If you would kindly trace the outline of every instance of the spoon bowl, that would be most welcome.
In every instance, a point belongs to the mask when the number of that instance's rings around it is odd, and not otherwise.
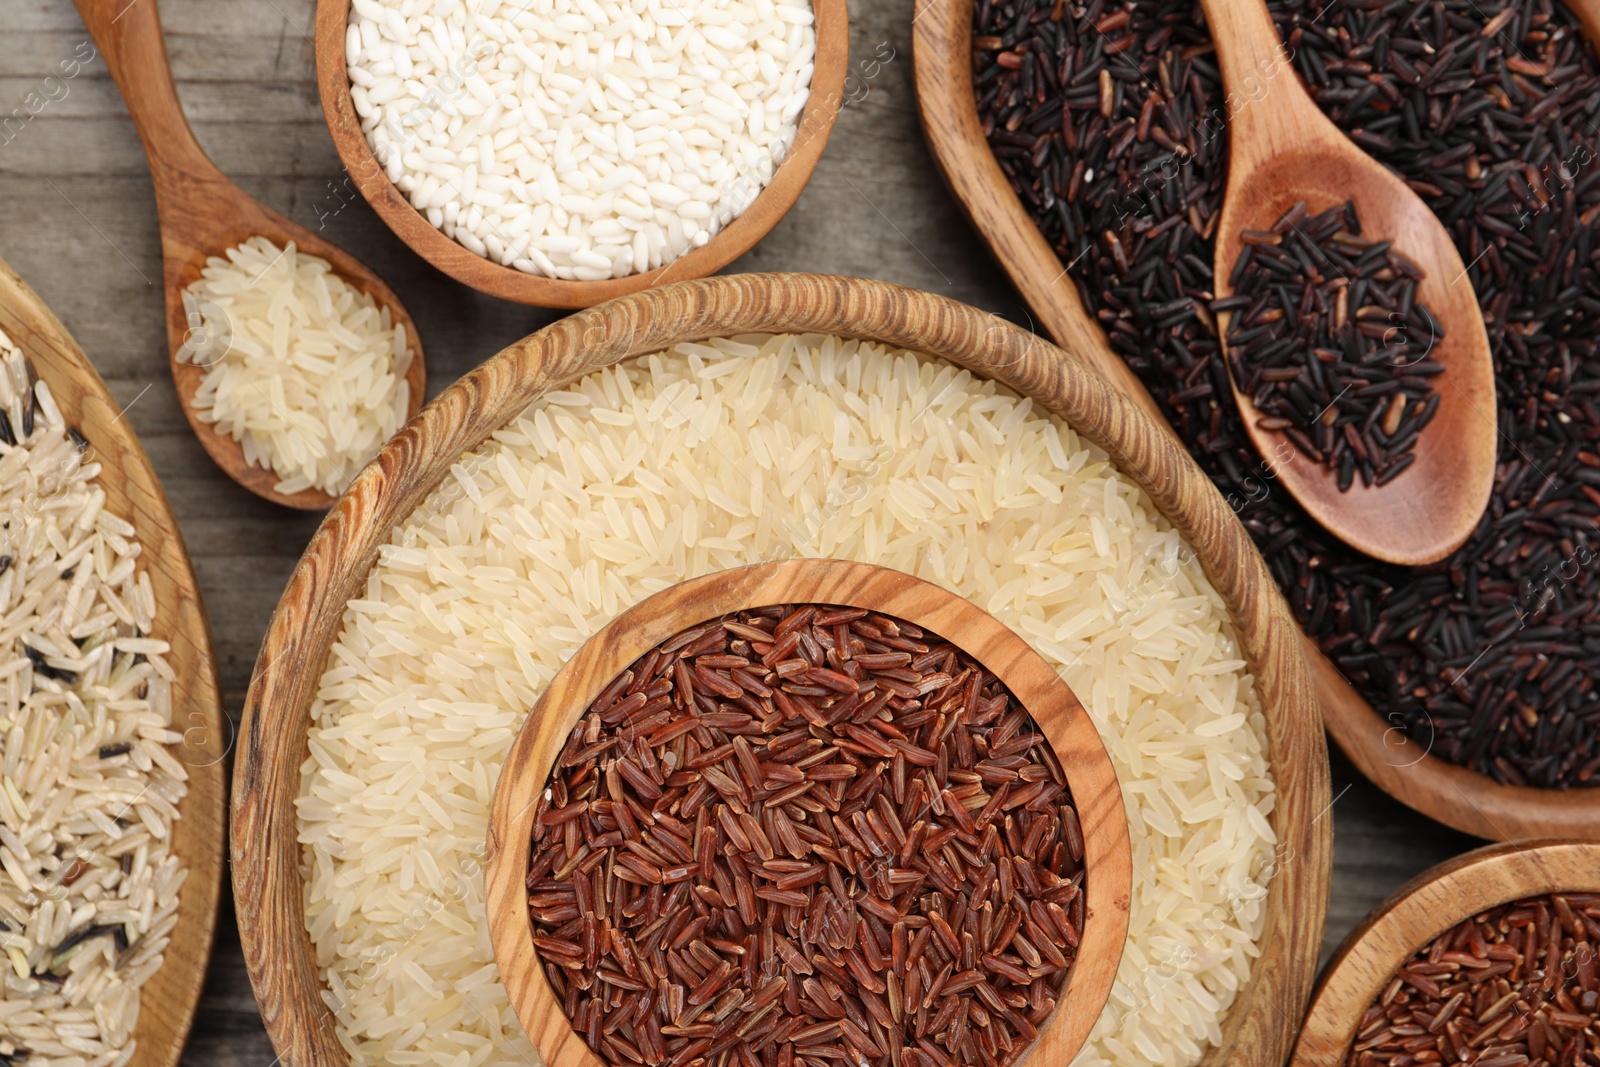
[[[164,293],[170,368],[185,416],[208,455],[236,482],[269,501],[293,508],[316,510],[329,508],[336,498],[315,488],[285,495],[274,488],[282,477],[273,470],[247,463],[241,444],[200,417],[192,402],[208,367],[178,360],[176,354],[191,331],[182,296],[184,289],[199,278],[206,261],[256,235],[327,260],[339,276],[389,310],[394,323],[404,326],[412,357],[406,376],[410,393],[409,417],[418,411],[426,393],[426,370],[416,326],[392,290],[364,264],[329,242],[259,203],[221,173],[200,147],[182,113],[167,60],[156,0],[73,0],[121,92],[150,162],[162,239]]]
[[[1246,432],[1265,461],[1264,466],[1322,526],[1353,547],[1385,562],[1414,566],[1440,561],[1465,542],[1477,525],[1489,498],[1495,467],[1497,423],[1492,358],[1479,304],[1462,259],[1443,224],[1403,180],[1359,149],[1316,107],[1293,71],[1262,0],[1204,0],[1229,101],[1229,169],[1215,252],[1216,297],[1232,296],[1230,278],[1243,246],[1243,230],[1269,230],[1299,201],[1313,214],[1353,201],[1365,236],[1387,241],[1426,271],[1416,294],[1442,324],[1444,337],[1432,339],[1426,358],[1442,363],[1437,414],[1418,436],[1415,461],[1405,473],[1386,484],[1338,489],[1337,471],[1298,454],[1284,432],[1260,428],[1255,403],[1233,380],[1234,394]],[[1227,314],[1218,321],[1218,340],[1226,339]]]

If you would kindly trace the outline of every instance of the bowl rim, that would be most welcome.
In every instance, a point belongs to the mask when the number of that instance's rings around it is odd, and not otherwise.
[[[1495,843],[1452,858],[1411,879],[1369,914],[1345,939],[1325,970],[1307,1015],[1290,1067],[1342,1067],[1359,1020],[1407,958],[1438,935],[1473,916],[1497,906],[1531,897],[1564,892],[1600,892],[1600,843],[1552,839],[1535,839]]]
[[[1050,1016],[1017,1062],[1069,1063],[1082,1047],[1110,995],[1126,942],[1132,883],[1132,857],[1122,795],[1113,764],[1099,732],[1071,688],[1042,657],[1015,632],[972,601],[910,574],[881,566],[840,559],[791,558],[716,571],[677,583],[636,603],[591,635],[556,674],[522,723],[496,783],[485,852],[486,904],[497,964],[521,1023],[548,1067],[609,1067],[576,1032],[549,982],[535,945],[525,886],[536,807],[569,736],[597,698],[632,663],[675,634],[740,610],[786,604],[823,604],[865,609],[907,621],[956,645],[999,679],[1038,725],[1066,775],[1073,805],[1079,814],[1085,851],[1085,923],[1077,953]]]
[[[351,0],[317,0],[314,29],[317,85],[328,130],[347,174],[386,226],[413,251],[454,280],[502,299],[545,308],[577,309],[677,280],[690,280],[712,275],[759,243],[797,202],[817,165],[842,107],[849,64],[848,0],[812,0],[816,41],[811,87],[792,144],[755,200],[738,216],[714,233],[708,242],[651,271],[593,282],[549,278],[524,272],[476,254],[435,227],[387,177],[363,131],[354,107],[345,62],[345,39]]]
[[[1277,838],[1258,958],[1222,1024],[1222,1037],[1200,1066],[1278,1067],[1291,1047],[1296,1020],[1309,995],[1325,920],[1331,866],[1330,773],[1325,739],[1301,644],[1294,639],[1286,605],[1236,516],[1175,440],[1078,358],[1000,318],[950,299],[882,282],[809,274],[739,274],[653,288],[562,319],[506,348],[450,386],[388,443],[322,522],[287,584],[264,640],[245,703],[233,780],[232,837],[233,883],[245,958],[267,1030],[278,1052],[294,1062],[339,1065],[348,1061],[335,1033],[307,928],[295,809],[312,699],[349,598],[357,593],[389,532],[447,477],[452,464],[547,391],[630,356],[663,350],[681,341],[759,333],[836,334],[918,351],[960,365],[1039,403],[1103,450],[1185,538],[1227,610],[1261,698],[1278,798],[1271,818]]]
[[[971,68],[948,58],[967,54],[972,0],[955,0],[913,25],[913,64],[921,123],[932,155],[953,194],[1045,330],[1066,348],[1077,353],[1175,439],[1179,438],[1142,382],[1111,348],[1104,330],[1083,305],[1072,277],[1021,205],[983,136],[971,87]],[[1446,825],[1478,837],[1499,840],[1546,836],[1600,839],[1600,788],[1545,789],[1501,784],[1489,776],[1430,755],[1431,746],[1407,740],[1391,720],[1364,699],[1291,617],[1291,625],[1305,646],[1327,730],[1364,775],[1392,798]],[[1600,0],[1568,0],[1579,5],[1586,22],[1600,27]]]

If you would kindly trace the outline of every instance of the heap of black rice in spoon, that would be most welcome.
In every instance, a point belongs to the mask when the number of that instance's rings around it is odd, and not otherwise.
[[[1227,357],[1236,384],[1255,403],[1257,427],[1285,434],[1300,454],[1337,472],[1339,490],[1349,490],[1358,474],[1364,486],[1385,485],[1413,464],[1417,437],[1435,415],[1439,401],[1435,379],[1445,368],[1428,356],[1443,332],[1435,317],[1415,297],[1425,272],[1385,242],[1364,238],[1356,208],[1349,202],[1311,217],[1305,203],[1297,203],[1269,230],[1244,230],[1242,249],[1229,280],[1234,294],[1212,302],[1213,312],[1228,312]]]

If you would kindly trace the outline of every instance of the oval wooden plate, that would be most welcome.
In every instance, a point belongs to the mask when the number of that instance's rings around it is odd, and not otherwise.
[[[230,736],[222,712],[209,626],[179,529],[149,461],[116,402],[80,348],[49,309],[9,266],[0,260],[0,327],[24,352],[39,379],[47,383],[66,421],[81,430],[103,470],[96,482],[106,492],[106,509],[133,524],[159,608],[155,636],[171,644],[173,729],[184,733],[184,745],[173,753],[189,772],[188,790],[173,830],[172,848],[189,870],[179,895],[178,922],[161,967],[141,989],[141,1007],[133,1035],[138,1047],[128,1067],[173,1067],[178,1063],[200,996],[215,929],[222,873],[225,799],[223,764]]]
[[[399,433],[325,518],[284,593],[261,650],[246,705],[234,775],[232,838],[233,880],[247,965],[269,1034],[280,1054],[292,1064],[336,1067],[347,1062],[321,996],[324,987],[307,931],[296,813],[311,706],[330,647],[340,633],[346,601],[361,592],[380,545],[446,477],[453,464],[547,391],[595,369],[681,342],[750,333],[834,333],[920,351],[959,364],[1033,399],[1108,453],[1187,540],[1228,611],[1261,697],[1279,800],[1271,818],[1279,843],[1266,903],[1260,956],[1221,1028],[1221,1043],[1203,1061],[1204,1067],[1281,1067],[1310,989],[1326,913],[1331,857],[1330,789],[1326,747],[1300,641],[1281,596],[1234,514],[1176,441],[1075,356],[979,310],[941,297],[874,281],[804,274],[743,274],[654,288],[563,319],[506,349],[453,384]]]
[[[453,279],[486,293],[514,302],[551,308],[582,308],[665,283],[711,276],[751,248],[779,222],[798,199],[822,154],[841,106],[849,61],[847,0],[814,0],[816,46],[810,93],[800,117],[793,144],[768,183],[743,213],[712,235],[709,241],[654,270],[596,282],[565,280],[526,273],[474,253],[431,224],[391,182],[363,132],[351,96],[344,48],[351,0],[317,0],[315,42],[318,87],[327,124],[338,154],[359,191],[389,228],[416,253]]]
[[[1600,892],[1600,844],[1545,840],[1500,843],[1462,855],[1423,873],[1401,888],[1348,936],[1324,973],[1291,1062],[1291,1067],[1342,1067],[1360,1020],[1404,961],[1442,932],[1481,912],[1508,902],[1555,892]]]
[[[537,958],[524,883],[529,870],[534,812],[568,736],[598,695],[624,670],[662,642],[700,623],[747,608],[811,603],[863,608],[909,621],[961,647],[1003,682],[1040,727],[1060,762],[1084,831],[1087,909],[1082,941],[1053,1015],[1018,1063],[1067,1064],[1078,1053],[1109,997],[1126,942],[1131,894],[1132,863],[1122,793],[1101,737],[1074,693],[1039,654],[1004,624],[969,601],[912,575],[858,562],[824,559],[795,559],[728,570],[685,581],[641,601],[591,637],[555,676],[522,725],[497,782],[486,850],[486,899],[497,964],[519,1018],[548,1067],[607,1067],[572,1027]]]
[[[1149,391],[1112,349],[1098,322],[1085,309],[1072,278],[1011,189],[982,132],[972,86],[970,41],[973,0],[928,0],[914,26],[914,64],[920,114],[928,143],[950,187],[1049,335],[1109,380],[1171,434],[1171,429]],[[1439,821],[1464,832],[1492,840],[1547,836],[1600,839],[1600,788],[1562,791],[1503,785],[1484,775],[1431,756],[1426,745],[1410,740],[1352,687],[1309,638],[1303,638],[1327,729],[1362,773],[1392,797]],[[1600,0],[1567,0],[1594,38],[1600,27]]]

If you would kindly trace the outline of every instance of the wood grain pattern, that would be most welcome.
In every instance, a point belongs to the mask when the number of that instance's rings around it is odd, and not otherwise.
[[[748,274],[677,284],[641,293],[568,317],[506,349],[455,383],[398,434],[326,517],[289,582],[261,650],[245,707],[234,779],[232,854],[234,883],[246,960],[269,1033],[288,1067],[346,1063],[320,995],[323,987],[306,930],[295,813],[311,703],[347,600],[361,590],[380,544],[446,476],[452,463],[546,392],[589,371],[684,341],[752,332],[823,332],[873,340],[946,358],[1031,398],[1101,447],[1186,538],[1229,613],[1265,708],[1269,751],[1279,792],[1272,820],[1280,846],[1267,898],[1261,955],[1222,1027],[1222,1040],[1203,1066],[1278,1067],[1289,1050],[1296,1020],[1310,990],[1326,911],[1331,848],[1328,756],[1304,657],[1281,596],[1230,509],[1176,441],[1076,357],[982,311],[936,296],[883,283],[821,275]]]
[[[747,608],[812,603],[864,608],[906,620],[955,643],[1001,680],[1032,716],[1062,765],[1084,832],[1087,908],[1082,941],[1053,1014],[1018,1064],[1068,1064],[1082,1046],[1109,997],[1126,941],[1131,894],[1132,862],[1122,796],[1113,767],[1097,729],[1070,688],[1035,650],[996,618],[959,596],[902,572],[850,561],[800,559],[752,565],[688,580],[641,601],[591,637],[555,676],[520,728],[497,782],[486,850],[486,898],[497,963],[519,1017],[547,1067],[607,1067],[569,1023],[536,955],[524,881],[529,869],[535,808],[571,731],[603,689],[627,667],[671,636],[711,619]]]
[[[1600,844],[1535,839],[1494,845],[1459,856],[1423,873],[1401,888],[1346,939],[1323,976],[1291,1062],[1291,1067],[1342,1067],[1359,1021],[1403,963],[1436,936],[1476,914],[1502,904],[1554,892],[1600,892]]]
[[[784,216],[802,193],[825,147],[842,104],[849,62],[848,0],[814,0],[816,47],[810,92],[792,146],[771,179],[745,211],[713,235],[708,242],[653,270],[592,283],[532,275],[478,255],[438,230],[389,179],[365,135],[351,97],[344,47],[351,0],[317,0],[315,37],[318,85],[326,120],[337,151],[358,190],[389,228],[419,255],[457,281],[503,299],[548,308],[580,308],[677,280],[689,280],[712,275],[757,244]]]
[[[1581,23],[1585,36],[1600,51],[1600,0],[1565,0],[1567,6]]]
[[[315,488],[287,495],[273,488],[281,478],[273,471],[246,463],[241,444],[200,419],[192,401],[208,368],[179,361],[175,356],[190,331],[180,292],[198,278],[206,260],[259,235],[282,247],[293,241],[301,252],[325,258],[340,276],[390,310],[394,322],[405,325],[413,357],[406,377],[410,387],[410,414],[415,414],[426,394],[426,368],[416,327],[396,295],[371,270],[333,244],[265,207],[225,177],[202,150],[184,118],[169,69],[156,0],[73,0],[122,93],[149,160],[162,234],[163,272],[170,369],[189,424],[212,459],[237,482],[266,499],[295,509],[326,509],[334,499]]]
[[[1387,240],[1426,272],[1416,294],[1443,326],[1444,337],[1413,339],[1427,345],[1426,358],[1442,363],[1437,414],[1418,436],[1412,467],[1386,485],[1355,484],[1341,493],[1336,469],[1296,455],[1285,433],[1259,428],[1260,411],[1229,373],[1244,429],[1262,457],[1295,457],[1273,465],[1279,479],[1312,518],[1345,543],[1380,560],[1413,567],[1439,561],[1460,547],[1476,528],[1492,491],[1498,440],[1493,363],[1481,309],[1460,254],[1441,222],[1403,179],[1358,148],[1312,101],[1292,68],[1264,0],[1202,0],[1228,98],[1228,175],[1214,255],[1216,296],[1232,296],[1231,275],[1243,247],[1243,230],[1268,230],[1299,201],[1314,214],[1354,201],[1366,236]],[[1218,339],[1226,338],[1230,313],[1218,320]]]
[[[133,524],[158,607],[153,636],[171,643],[169,662],[175,674],[172,689],[172,729],[183,733],[184,743],[173,752],[189,773],[188,789],[173,827],[172,849],[189,870],[179,895],[178,922],[161,967],[141,990],[141,1007],[133,1035],[138,1047],[128,1067],[173,1067],[178,1061],[198,1003],[215,930],[223,864],[225,796],[223,762],[228,733],[222,715],[209,627],[181,536],[146,455],[92,365],[50,310],[8,265],[0,261],[0,328],[23,350],[39,379],[47,383],[65,419],[83,433],[103,469],[96,482],[106,491],[106,509]]]
[[[919,110],[926,138],[953,191],[1006,271],[1053,338],[1108,379],[1170,433],[1170,428],[1148,391],[1109,346],[1102,330],[1081,304],[1074,283],[1009,186],[981,131],[971,86],[971,0],[931,0],[913,26]],[[1428,744],[1409,741],[1353,688],[1310,639],[1304,639],[1324,720],[1331,734],[1360,770],[1394,798],[1455,829],[1493,840],[1554,835],[1600,839],[1600,790],[1557,791],[1499,785],[1488,777],[1430,756]],[[1571,0],[1574,8],[1600,26],[1600,0]]]

